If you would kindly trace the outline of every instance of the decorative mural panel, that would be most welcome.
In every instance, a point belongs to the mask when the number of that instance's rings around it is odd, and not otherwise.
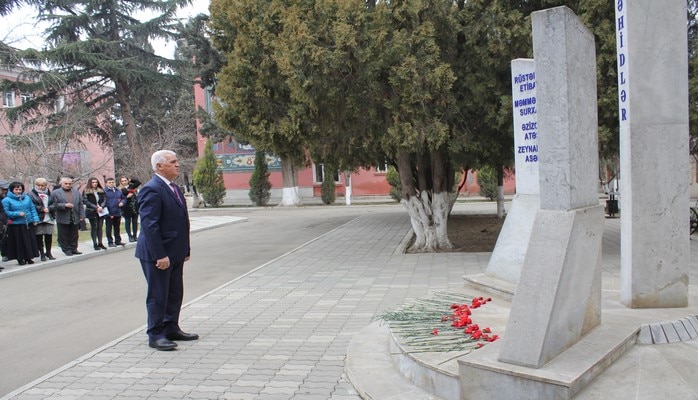
[[[226,172],[254,171],[255,151],[254,146],[239,143],[234,137],[230,140],[221,142],[213,145],[213,151],[217,158],[218,166],[219,170]],[[281,161],[279,157],[274,156],[267,154],[266,159],[269,171],[281,170]]]
[[[255,154],[216,154],[219,169],[224,172],[249,171],[255,170],[254,169]],[[266,156],[266,160],[269,170],[281,170],[281,159],[267,154]]]

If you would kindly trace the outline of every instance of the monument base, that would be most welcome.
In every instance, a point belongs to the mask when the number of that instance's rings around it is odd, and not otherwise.
[[[601,271],[600,258],[604,219],[603,206],[596,205],[573,210],[539,210],[536,216],[523,269],[512,305],[512,309],[499,356],[500,361],[523,366],[537,368],[545,364],[579,341],[585,333],[589,331],[600,322]]]
[[[519,280],[524,261],[536,214],[540,207],[540,196],[531,194],[527,195],[517,194],[512,201],[511,207],[506,217],[485,273],[489,276],[516,284]]]
[[[461,389],[461,394],[467,394],[467,399],[507,400],[517,398],[526,398],[528,393],[542,399],[570,399],[617,359],[635,345],[639,330],[638,326],[622,319],[606,321],[593,330],[580,341],[540,368],[530,368],[501,362],[497,360],[501,347],[501,342],[495,342],[458,359]]]
[[[516,284],[511,282],[487,275],[486,273],[463,275],[465,289],[473,289],[479,292],[485,293],[510,302],[512,301],[516,290]]]

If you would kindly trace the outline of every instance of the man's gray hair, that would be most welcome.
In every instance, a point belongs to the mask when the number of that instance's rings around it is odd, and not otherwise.
[[[157,164],[160,163],[164,163],[166,159],[165,160],[166,155],[176,156],[176,153],[170,150],[159,150],[152,154],[151,159],[151,163],[153,171],[157,171]]]

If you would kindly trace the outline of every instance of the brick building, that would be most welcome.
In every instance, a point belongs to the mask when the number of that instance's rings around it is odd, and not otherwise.
[[[33,180],[38,177],[44,177],[53,184],[62,176],[72,176],[81,187],[89,177],[95,176],[103,181],[105,177],[114,176],[114,167],[113,152],[110,146],[103,146],[91,135],[73,135],[77,125],[71,125],[69,121],[50,135],[40,133],[41,129],[30,131],[21,131],[20,124],[10,125],[6,114],[9,109],[20,105],[32,97],[32,93],[21,93],[17,91],[3,91],[2,109],[0,107],[0,178],[10,181],[15,180],[23,182],[28,189],[32,187]],[[15,68],[0,68],[0,80],[9,80],[14,81],[23,79],[22,70]],[[66,98],[61,98],[52,105],[56,109],[64,108]],[[109,123],[109,116],[94,116],[94,118],[103,118],[105,124]]]
[[[250,146],[241,144],[234,140],[214,144],[214,152],[219,161],[219,165],[223,172],[224,183],[227,190],[225,202],[243,203],[248,202],[249,180],[254,169],[255,149]],[[351,191],[352,197],[363,196],[387,196],[390,190],[390,186],[386,180],[387,165],[373,167],[369,170],[362,169],[351,175]],[[301,199],[320,198],[322,181],[328,176],[322,165],[313,163],[311,167],[299,170],[298,177],[299,195]],[[267,160],[270,172],[270,181],[272,185],[272,204],[281,198],[282,183],[280,159],[269,155]],[[212,102],[213,98],[210,91],[195,84],[195,102],[197,109],[201,107],[210,113],[212,109]],[[476,180],[470,173],[468,181],[461,193],[467,195],[478,195],[479,189]],[[336,192],[338,196],[344,196],[346,187],[344,173],[335,173],[333,177],[336,183]],[[198,152],[202,155],[207,139],[201,136],[198,130],[200,125],[197,120]],[[505,182],[505,193],[509,194],[514,192],[514,181],[513,177]]]

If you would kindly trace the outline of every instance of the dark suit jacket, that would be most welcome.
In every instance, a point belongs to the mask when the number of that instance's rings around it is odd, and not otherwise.
[[[168,256],[171,262],[181,262],[190,255],[190,227],[187,209],[183,194],[179,192],[182,203],[178,201],[172,189],[161,178],[156,175],[142,187],[138,195],[138,201],[140,214],[141,230],[138,239],[135,256],[144,261],[154,262],[158,259]]]

